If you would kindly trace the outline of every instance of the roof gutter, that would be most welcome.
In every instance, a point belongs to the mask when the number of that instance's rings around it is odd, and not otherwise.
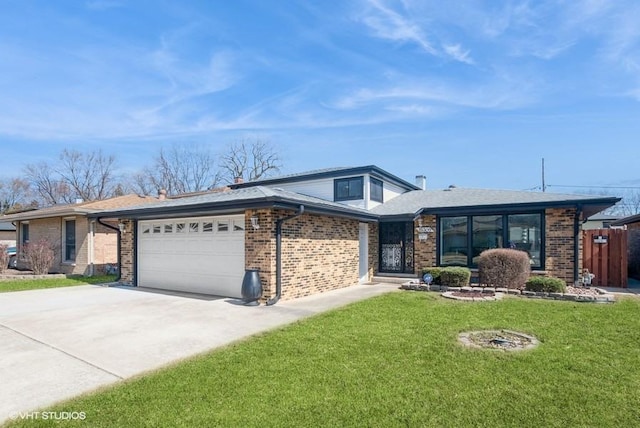
[[[117,235],[117,276],[114,282],[119,282],[121,278],[121,256],[120,258],[121,252],[121,232],[119,228],[115,227],[103,222],[101,217],[97,217],[98,223],[112,230],[116,231]]]
[[[265,303],[268,307],[278,302],[281,297],[282,291],[282,259],[281,255],[282,249],[282,224],[286,221],[290,220],[303,214],[305,210],[304,205],[300,205],[297,212],[295,214],[276,220],[276,295]]]

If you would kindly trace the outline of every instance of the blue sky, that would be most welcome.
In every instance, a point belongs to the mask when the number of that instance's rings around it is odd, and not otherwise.
[[[17,1],[0,0],[0,176],[18,176],[24,164],[54,158],[65,147],[83,149],[98,147],[117,156],[122,172],[143,167],[161,145],[202,143],[218,150],[234,140],[256,137],[269,140],[282,152],[285,173],[328,167],[375,164],[412,182],[415,175],[426,174],[429,187],[457,186],[524,189],[540,186],[540,158],[545,157],[547,184],[640,186],[638,145],[640,129],[640,8],[638,0],[506,1],[355,0],[351,1],[130,1],[104,0]],[[568,192],[576,189],[553,187],[549,190]]]

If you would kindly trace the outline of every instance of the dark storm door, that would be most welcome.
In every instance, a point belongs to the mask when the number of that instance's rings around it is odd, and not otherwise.
[[[380,250],[379,271],[386,273],[414,273],[414,255],[413,222],[391,222],[387,223],[380,223]]]

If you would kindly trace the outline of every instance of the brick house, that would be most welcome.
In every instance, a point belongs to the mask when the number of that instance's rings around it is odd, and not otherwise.
[[[148,205],[90,214],[95,219],[117,221],[121,228],[121,282],[128,285],[238,297],[245,269],[259,269],[264,299],[294,298],[369,281],[376,275],[416,277],[427,266],[467,266],[475,269],[478,254],[486,249],[500,247],[516,248],[529,253],[532,270],[574,282],[581,262],[580,224],[586,218],[616,203],[618,198],[546,193],[454,188],[427,191],[423,175],[413,184],[375,166],[334,168],[230,185],[231,191],[160,201]]]
[[[628,271],[629,276],[637,280],[640,280],[640,213],[622,218],[611,223],[611,226],[616,227],[626,227],[628,231]]]
[[[17,213],[0,217],[3,222],[10,222],[15,225],[13,237],[17,243],[18,251],[17,269],[29,269],[28,264],[24,257],[24,248],[26,244],[45,239],[54,246],[55,259],[50,271],[57,273],[91,275],[103,271],[105,264],[116,264],[118,260],[118,244],[117,223],[105,221],[101,222],[89,218],[88,215],[99,211],[149,203],[158,199],[133,195],[126,195],[105,200],[59,205]]]

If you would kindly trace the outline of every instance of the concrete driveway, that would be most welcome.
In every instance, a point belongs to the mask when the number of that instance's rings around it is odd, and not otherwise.
[[[4,293],[0,297],[0,423],[20,412],[31,411],[167,364],[318,313],[356,301],[397,289],[397,284],[357,285],[356,286],[291,301],[282,301],[271,307],[245,307],[230,299],[206,299],[157,293],[129,288],[86,286]]]

